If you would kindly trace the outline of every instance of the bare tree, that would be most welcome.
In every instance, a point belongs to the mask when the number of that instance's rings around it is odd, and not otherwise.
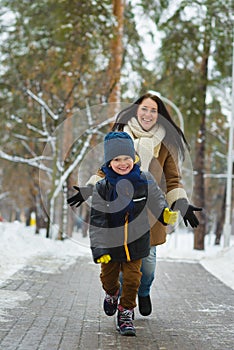
[[[70,144],[66,144],[66,153],[64,146],[64,139],[67,135],[66,129],[68,121],[70,124],[70,119],[64,121],[55,131],[50,128],[50,120],[57,120],[58,116],[52,112],[48,106],[44,101],[29,90],[26,91],[28,95],[41,106],[41,127],[36,127],[30,123],[26,123],[27,129],[32,130],[38,135],[37,140],[46,146],[42,154],[38,155],[30,148],[29,137],[24,135],[17,135],[18,139],[23,139],[29,150],[31,150],[32,157],[28,158],[12,155],[0,150],[0,158],[13,162],[24,164],[39,169],[39,184],[41,193],[48,217],[47,238],[52,238],[55,234],[58,239],[62,239],[62,230],[66,231],[67,221],[67,211],[66,198],[67,180],[82,160],[90,146],[92,137],[96,134],[104,127],[110,124],[114,118],[108,118],[96,125],[94,123],[91,111],[87,108],[86,112],[88,123],[88,127],[85,132],[81,133],[82,137],[77,139],[77,135],[73,135],[73,139],[70,140]],[[57,224],[62,216],[62,228]],[[63,160],[68,157],[71,157],[69,164]]]

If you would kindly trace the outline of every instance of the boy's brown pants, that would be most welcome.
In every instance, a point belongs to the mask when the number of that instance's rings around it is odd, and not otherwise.
[[[109,263],[105,264],[101,264],[101,272],[100,277],[102,284],[103,289],[110,295],[114,295],[120,287],[119,278],[119,274],[122,270],[123,280],[122,291],[120,299],[120,305],[126,309],[133,309],[136,305],[136,297],[140,283],[142,274],[140,271],[141,267],[142,259],[138,259],[140,260],[136,260],[128,262],[114,262],[110,261]]]

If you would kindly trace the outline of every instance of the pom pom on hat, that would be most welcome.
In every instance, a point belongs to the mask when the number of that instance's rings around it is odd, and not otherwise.
[[[110,161],[114,158],[121,155],[126,155],[130,156],[134,161],[135,159],[135,153],[134,144],[132,138],[125,132],[110,132],[105,136],[104,141],[104,155],[105,163],[109,162]]]

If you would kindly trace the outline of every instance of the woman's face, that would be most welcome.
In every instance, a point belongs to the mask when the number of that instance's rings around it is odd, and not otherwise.
[[[143,100],[139,106],[137,112],[137,118],[139,123],[143,129],[147,131],[151,129],[156,123],[158,118],[158,106],[156,102],[150,98],[147,98]]]

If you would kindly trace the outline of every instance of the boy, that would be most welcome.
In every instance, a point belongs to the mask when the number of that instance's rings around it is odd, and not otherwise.
[[[94,263],[101,263],[101,271],[100,278],[106,294],[104,301],[104,311],[109,316],[113,316],[118,308],[117,321],[117,327],[122,335],[134,336],[136,332],[133,324],[133,311],[136,304],[136,297],[141,277],[141,258],[148,256],[150,248],[150,230],[147,209],[148,207],[155,217],[163,224],[175,224],[178,214],[169,210],[163,194],[150,173],[141,171],[137,161],[133,142],[130,136],[124,132],[110,132],[104,138],[104,153],[105,163],[102,170],[106,177],[96,183],[93,190],[89,232]],[[120,300],[118,304],[120,286],[119,279],[119,272],[122,271],[123,281]]]

